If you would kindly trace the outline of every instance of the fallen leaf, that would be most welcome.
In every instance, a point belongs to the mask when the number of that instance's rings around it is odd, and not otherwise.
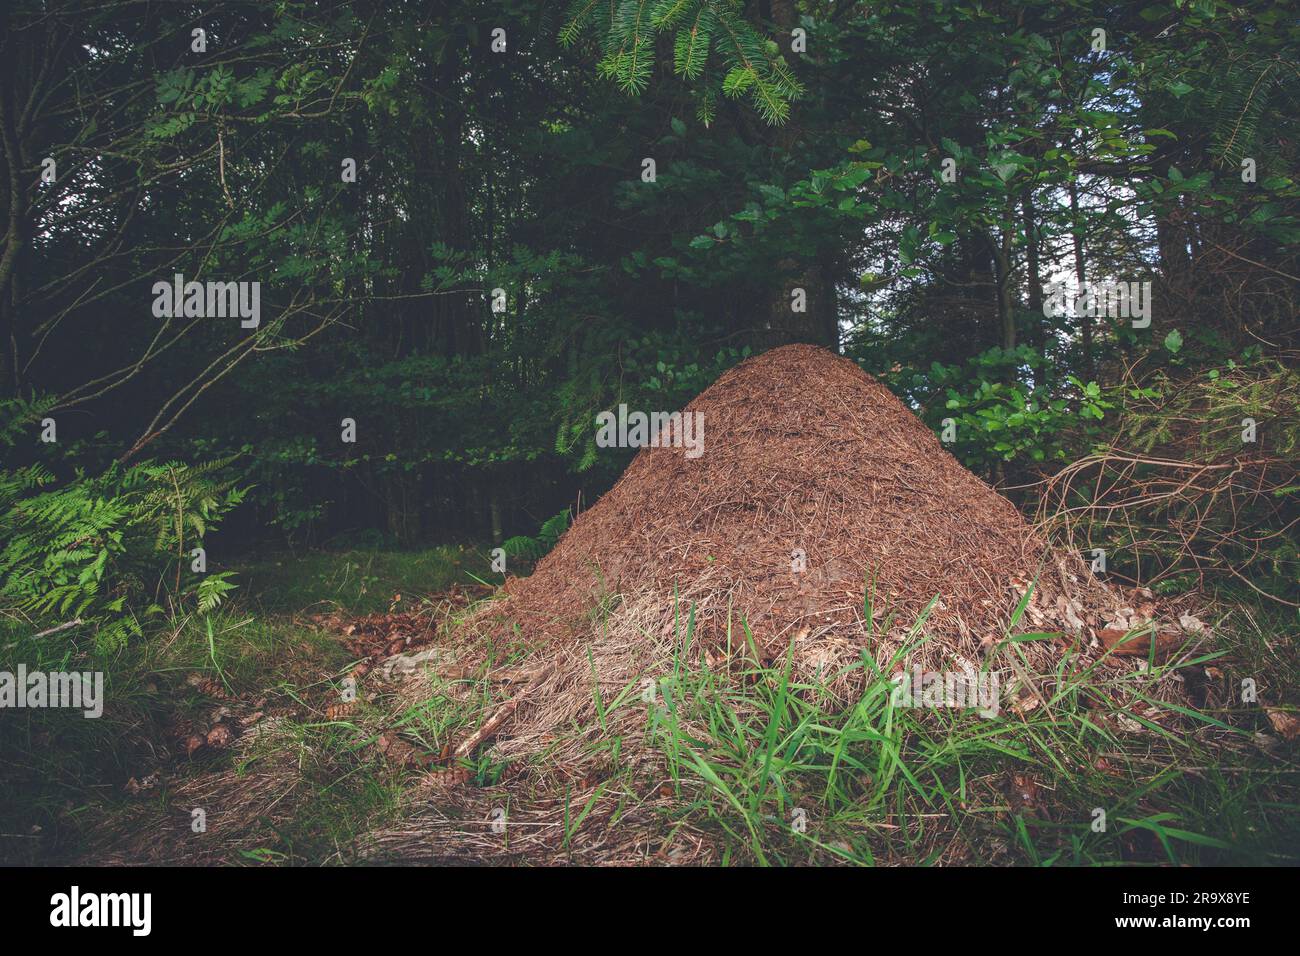
[[[141,779],[132,776],[126,784],[124,788],[130,794],[135,795],[155,788],[159,783],[161,779],[161,775],[160,771],[155,771]]]
[[[1102,645],[1114,655],[1121,656],[1137,656],[1146,657],[1150,654],[1152,646],[1152,637],[1150,633],[1133,634],[1129,631],[1116,628],[1101,628],[1097,633]],[[1156,658],[1160,659],[1178,650],[1185,643],[1185,637],[1181,633],[1166,631],[1156,633],[1154,641]]]
[[[1136,733],[1140,732],[1145,728],[1142,724],[1124,714],[1116,714],[1115,720],[1119,727],[1123,730],[1130,733]]]
[[[1037,696],[1031,694],[1018,698],[1012,705],[1011,710],[1018,715],[1023,716],[1033,711],[1040,705],[1041,701]]]
[[[1300,718],[1293,714],[1276,708],[1265,708],[1270,723],[1275,731],[1287,740],[1293,740],[1300,732]]]
[[[1010,784],[1008,790],[1008,800],[1013,810],[1035,809],[1039,803],[1039,785],[1029,774],[1013,773],[1010,777]]]
[[[389,761],[399,766],[406,766],[416,760],[416,752],[414,746],[391,733],[382,733],[376,741],[376,746]]]

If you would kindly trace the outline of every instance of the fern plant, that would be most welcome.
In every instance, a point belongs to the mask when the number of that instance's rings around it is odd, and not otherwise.
[[[536,537],[524,535],[512,537],[503,542],[502,548],[509,557],[516,557],[531,561],[538,560],[553,548],[568,527],[570,514],[567,509],[546,520],[542,525]]]
[[[701,81],[697,94],[697,117],[707,126],[716,114],[717,91],[730,98],[749,97],[760,116],[771,125],[781,125],[789,118],[790,104],[804,92],[774,41],[765,38],[744,16],[740,0],[617,0],[613,4],[594,0],[574,0],[559,38],[563,46],[570,46],[588,31],[598,29],[603,56],[596,69],[601,76],[614,82],[629,95],[638,95],[648,87],[654,66],[656,38],[661,34],[673,34],[673,73],[691,81]],[[722,81],[708,82],[709,70],[715,65]]]
[[[246,491],[222,475],[232,460],[228,458],[196,465],[146,461],[130,466],[112,465],[102,475],[90,476],[80,470],[61,484],[45,466],[34,465],[0,473],[0,607],[26,615],[36,623],[79,620],[94,631],[99,648],[110,651],[141,632],[141,618],[162,612],[161,593],[170,590],[178,600],[195,593],[199,612],[211,611],[233,586],[226,571],[194,579],[188,572],[189,550],[200,545],[205,534],[242,501]]]

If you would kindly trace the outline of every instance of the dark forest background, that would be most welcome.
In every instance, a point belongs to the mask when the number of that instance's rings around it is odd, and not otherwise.
[[[230,584],[226,571],[194,576],[192,548],[203,544],[212,570],[260,549],[528,540],[548,518],[607,489],[632,453],[595,451],[595,414],[618,404],[671,411],[749,353],[796,340],[838,349],[888,384],[937,430],[951,417],[961,460],[1032,512],[1064,503],[1104,504],[1116,484],[1158,490],[1118,522],[1094,508],[1078,543],[1115,548],[1115,568],[1135,579],[1192,584],[1219,570],[1282,602],[1296,601],[1298,201],[1297,19],[1291,3],[901,2],[484,2],[72,3],[14,0],[0,15],[0,221],[0,388],[4,439],[0,579],[10,612],[46,624],[93,616],[110,642],[138,631],[139,616],[197,588],[200,606],[213,607]],[[236,318],[155,318],[152,285],[179,272],[187,279],[261,282],[261,326],[243,330]],[[1044,313],[1046,286],[1108,281],[1152,283],[1150,328],[1116,317]],[[1168,461],[1239,466],[1169,477]],[[1034,485],[1084,460],[1071,487]],[[1242,442],[1243,418],[1258,422],[1258,441]],[[356,421],[356,443],[340,440],[346,418]]]

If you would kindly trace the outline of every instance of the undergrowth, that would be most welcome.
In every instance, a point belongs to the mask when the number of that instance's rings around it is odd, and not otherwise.
[[[1038,701],[987,718],[970,709],[903,707],[894,696],[895,671],[926,638],[924,614],[890,662],[864,655],[850,666],[862,690],[845,702],[827,688],[841,673],[816,681],[794,679],[789,657],[759,665],[756,654],[699,655],[693,608],[678,609],[672,664],[647,693],[644,679],[619,687],[590,686],[598,726],[557,729],[596,740],[591,779],[564,785],[560,814],[544,832],[572,859],[622,838],[666,845],[687,834],[707,840],[710,859],[723,864],[1116,865],[1287,864],[1300,860],[1300,811],[1295,746],[1270,729],[1265,705],[1295,712],[1296,662],[1286,613],[1233,593],[1219,603],[1234,608],[1216,632],[1215,651],[1132,670],[1064,655],[1053,674],[1029,675],[1026,643],[1051,636],[1015,633],[1015,620],[991,658],[1024,674]],[[65,710],[6,713],[0,741],[0,855],[8,862],[61,862],[140,839],[142,821],[188,812],[183,787],[228,775],[220,840],[183,839],[176,851],[199,862],[238,865],[359,863],[366,833],[404,821],[415,803],[441,799],[424,791],[431,769],[398,765],[374,747],[381,734],[399,737],[424,754],[447,754],[517,691],[481,678],[437,679],[421,700],[362,694],[354,710],[337,716],[324,709],[338,697],[352,660],[337,636],[261,608],[258,591],[314,602],[336,600],[357,615],[377,609],[418,570],[419,558],[350,554],[241,568],[250,586],[234,604],[208,615],[189,614],[164,631],[111,653],[38,639],[10,626],[0,637],[4,668],[102,669],[108,706],[98,721]],[[292,711],[247,748],[169,757],[159,789],[132,796],[123,785],[158,768],[172,722],[209,711],[214,704],[186,680],[196,674],[220,683],[229,705]],[[461,803],[522,807],[538,798],[537,777],[528,782],[486,746],[462,762]],[[1201,687],[1209,679],[1228,691],[1205,702],[1154,696],[1156,681]],[[438,552],[422,563],[445,586],[461,579],[453,552]],[[506,641],[489,658],[511,666],[529,664],[527,643]],[[628,708],[645,713],[634,741],[615,729]],[[1242,704],[1232,690],[1248,677],[1258,683],[1260,702]],[[731,636],[739,650],[754,643],[743,620]],[[598,608],[597,617],[618,613],[616,598]],[[526,762],[547,767],[546,751]]]
[[[970,710],[896,706],[894,672],[923,638],[924,615],[914,625],[910,639],[883,668],[867,653],[849,670],[862,670],[866,688],[848,707],[836,703],[823,684],[793,682],[788,659],[782,664],[725,670],[689,664],[695,625],[693,608],[679,622],[680,649],[647,714],[646,735],[662,758],[678,804],[665,824],[689,823],[718,839],[723,863],[759,863],[1108,865],[1117,864],[1281,864],[1300,860],[1300,804],[1294,747],[1273,738],[1262,748],[1256,734],[1270,729],[1259,706],[1202,709],[1154,700],[1152,684],[1211,668],[1251,671],[1243,656],[1274,645],[1282,634],[1262,632],[1258,618],[1241,615],[1233,648],[1131,671],[1112,668],[1105,659],[1075,668],[1076,658],[1063,657],[1057,671],[1032,682],[1045,690],[1033,708],[988,719]],[[1022,671],[1029,666],[1021,644],[1050,635],[1012,635],[1014,620],[1001,647]],[[645,706],[634,687],[627,687],[608,707]],[[1099,701],[1120,702],[1109,713],[1096,706]]]

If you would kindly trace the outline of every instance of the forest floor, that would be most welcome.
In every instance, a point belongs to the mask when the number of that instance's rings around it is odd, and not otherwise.
[[[853,706],[843,707],[794,682],[780,661],[732,672],[678,658],[669,692],[647,704],[640,685],[592,688],[599,727],[571,727],[578,750],[559,745],[525,757],[494,755],[493,733],[508,735],[511,703],[533,675],[526,649],[507,652],[509,667],[471,673],[449,671],[444,653],[469,609],[497,592],[465,571],[487,561],[465,548],[420,552],[320,552],[272,557],[241,568],[239,595],[218,614],[183,620],[106,664],[109,706],[99,721],[48,711],[9,714],[0,752],[0,862],[205,864],[494,863],[1267,864],[1300,862],[1300,772],[1294,712],[1257,705],[1226,705],[1216,689],[1265,670],[1294,688],[1297,668],[1285,623],[1255,605],[1238,603],[1222,614],[1216,653],[1154,665],[1186,682],[1189,704],[1174,711],[1143,696],[1137,678],[1098,668],[1067,676],[1044,704],[987,721],[970,712],[901,710],[889,705],[887,674]],[[1121,693],[1130,703],[1116,719],[1103,719],[1095,702]],[[8,634],[5,657],[50,653]],[[644,728],[632,739],[614,717],[644,711]],[[693,618],[684,612],[676,641],[690,643]]]

